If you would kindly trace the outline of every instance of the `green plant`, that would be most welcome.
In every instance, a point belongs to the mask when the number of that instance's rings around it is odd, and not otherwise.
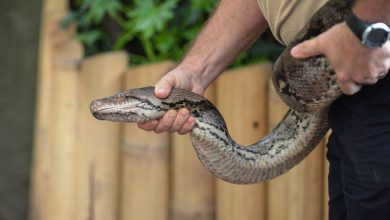
[[[78,28],[78,37],[85,47],[87,55],[91,55],[96,53],[113,50],[125,49],[130,55],[130,62],[134,64],[138,64],[158,61],[167,59],[179,61],[202,26],[206,21],[217,3],[217,0],[123,0],[76,0],[71,2],[72,9],[70,13],[63,22],[65,25],[71,22],[75,22]],[[279,54],[281,48],[273,41],[269,44],[264,44],[264,39],[260,39],[252,48],[238,58],[236,62],[233,66],[237,66],[256,61],[260,59],[273,59],[274,54]],[[260,44],[267,45],[267,51],[264,51],[264,47],[258,47]]]

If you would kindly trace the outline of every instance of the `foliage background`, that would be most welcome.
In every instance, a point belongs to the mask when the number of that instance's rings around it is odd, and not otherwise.
[[[130,55],[130,64],[141,64],[170,59],[176,61],[180,60],[203,25],[208,19],[218,2],[217,0],[70,0],[70,4],[71,12],[62,23],[65,25],[75,21],[78,29],[78,37],[85,47],[87,56],[102,52],[123,49],[127,51]],[[275,60],[283,49],[281,45],[275,41],[271,34],[267,32],[255,42],[253,46],[240,56],[232,66],[239,66],[263,60]]]

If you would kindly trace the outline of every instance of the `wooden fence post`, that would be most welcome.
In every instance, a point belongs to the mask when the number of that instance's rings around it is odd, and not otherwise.
[[[211,220],[215,218],[215,178],[201,163],[196,155],[188,135],[182,136],[174,133],[172,143],[173,148],[172,157],[172,167],[173,171],[172,180],[172,220]],[[208,89],[205,95],[209,100],[215,103],[215,85],[211,85]]]
[[[116,123],[96,120],[91,114],[89,110],[89,104],[92,100],[103,97],[108,96],[120,91],[122,87],[122,79],[128,65],[128,58],[126,53],[122,52],[114,52],[97,55],[89,58],[83,61],[81,70],[81,81],[80,85],[82,125],[80,136],[83,143],[78,150],[77,159],[77,178],[74,180],[77,184],[75,200],[76,206],[76,219],[91,219],[114,220],[118,219],[119,213],[119,201],[120,157],[120,124]]]
[[[52,219],[55,212],[52,208],[56,202],[55,197],[61,197],[54,183],[59,179],[54,175],[55,169],[61,169],[55,163],[54,157],[60,153],[57,148],[60,143],[55,140],[54,135],[61,135],[60,126],[59,124],[61,119],[55,115],[55,110],[60,108],[61,102],[52,103],[58,98],[69,101],[70,110],[64,114],[74,114],[76,99],[70,100],[65,97],[60,97],[59,90],[66,90],[69,88],[60,87],[56,84],[62,76],[68,81],[77,85],[77,64],[80,60],[83,52],[81,46],[72,40],[75,33],[75,27],[61,28],[60,22],[66,14],[68,10],[66,0],[44,0],[43,3],[40,38],[39,59],[37,103],[36,111],[33,158],[31,180],[31,190],[29,215],[29,219],[34,220],[48,220]],[[70,91],[72,97],[77,91],[77,87],[75,91]],[[76,141],[74,136],[67,141]],[[71,124],[65,124],[62,126],[68,126]],[[70,154],[72,150],[68,149]]]
[[[323,143],[320,143],[312,153],[303,161],[285,174],[268,182],[267,199],[268,197],[268,219],[280,219],[303,220],[322,219],[322,199],[323,181]],[[277,125],[287,111],[287,107],[281,100],[276,93],[271,82],[269,84],[269,100],[268,104],[269,110],[269,131]]]
[[[225,73],[220,76],[217,82],[217,105],[222,114],[225,118],[231,136],[239,143],[245,145],[251,144],[265,136],[267,130],[266,125],[266,86],[270,70],[270,65],[266,64],[259,64],[257,65],[244,67],[237,70],[232,70]],[[265,183],[250,185],[235,185],[227,183],[221,180],[217,180],[217,220],[235,220],[239,219],[252,220],[260,220],[265,219]]]
[[[122,148],[122,158],[121,203],[121,220],[169,220],[169,215],[170,172],[170,137],[168,133],[158,134],[141,130],[134,124],[125,124],[124,129]],[[125,78],[125,88],[127,89],[154,85],[157,80],[170,69],[174,67],[172,62],[164,62],[150,65],[130,68],[127,72]]]
[[[75,215],[74,196],[76,184],[74,181],[76,172],[75,159],[80,143],[80,138],[79,134],[80,128],[80,117],[79,112],[80,108],[79,87],[79,64],[82,58],[82,47],[77,41],[71,41],[55,48],[56,52],[56,56],[54,56],[53,84],[52,107],[53,113],[52,122],[52,134],[51,157],[52,161],[51,172],[52,183],[51,190],[51,203],[45,205],[49,207],[50,219],[56,219],[61,220],[74,219]]]

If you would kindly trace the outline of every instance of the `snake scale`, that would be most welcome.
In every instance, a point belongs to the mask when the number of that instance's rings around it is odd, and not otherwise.
[[[290,109],[278,125],[265,137],[252,145],[244,147],[236,143],[229,135],[226,125],[222,116],[212,103],[200,95],[181,89],[173,89],[169,97],[165,99],[159,99],[154,97],[154,87],[137,88],[111,96],[93,101],[90,105],[90,110],[95,118],[117,122],[144,122],[149,120],[161,118],[167,110],[172,109],[188,108],[190,112],[195,118],[196,124],[190,134],[192,143],[200,160],[206,168],[219,178],[232,183],[247,184],[268,180],[284,173],[304,159],[321,140],[329,128],[327,120],[327,114],[330,104],[342,94],[336,83],[335,73],[327,59],[321,55],[302,60],[293,59],[289,52],[293,46],[323,32],[335,24],[344,21],[346,15],[350,9],[345,0],[330,0],[314,14],[311,19],[279,57],[274,67],[272,77],[274,86],[280,96]]]

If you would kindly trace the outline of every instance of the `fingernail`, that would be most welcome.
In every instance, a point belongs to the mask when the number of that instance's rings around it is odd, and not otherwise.
[[[188,114],[188,110],[187,109],[183,109],[181,110],[180,111],[180,115],[185,116]]]
[[[158,96],[162,96],[160,95],[165,96],[169,91],[168,90],[164,88],[156,87],[155,90],[155,94]]]
[[[363,87],[362,86],[354,83],[352,84],[351,84],[345,89],[344,93],[347,95],[353,95],[359,91],[361,91],[359,90]]]
[[[188,119],[188,122],[193,123],[195,120],[196,119],[192,116],[191,115]]]
[[[291,53],[292,56],[298,56],[299,54],[299,50],[298,46],[296,46],[292,48],[290,53]]]
[[[358,93],[357,92],[363,87],[361,85],[353,84],[352,88],[351,86],[352,94]]]
[[[165,92],[165,89],[164,88],[156,87],[155,89],[155,93],[158,93]]]

